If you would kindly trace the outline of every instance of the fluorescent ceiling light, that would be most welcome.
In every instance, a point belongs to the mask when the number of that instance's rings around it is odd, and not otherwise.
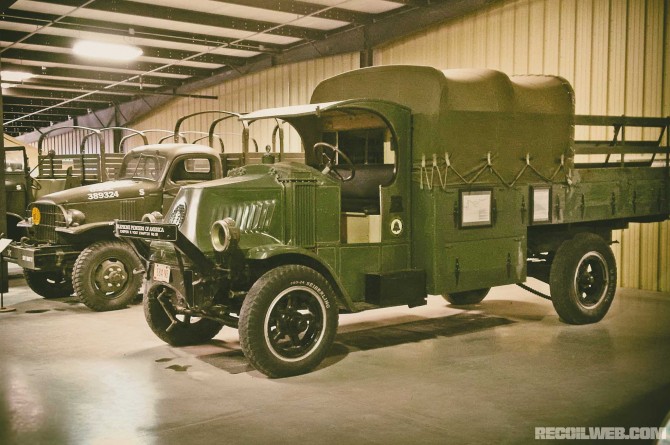
[[[0,79],[5,80],[12,82],[22,82],[29,79],[34,76],[34,74],[23,71],[4,70],[0,72]],[[6,89],[14,86],[17,84],[11,83],[7,83],[3,82],[0,88]]]
[[[101,42],[86,40],[80,40],[73,47],[73,52],[78,55],[92,58],[119,61],[130,61],[140,56],[143,52],[140,48],[130,45]]]
[[[4,70],[0,72],[0,79],[5,81],[18,82],[22,82],[35,76],[32,73],[26,72],[8,70]],[[0,87],[4,89],[10,88],[16,84],[10,83],[1,83]]]

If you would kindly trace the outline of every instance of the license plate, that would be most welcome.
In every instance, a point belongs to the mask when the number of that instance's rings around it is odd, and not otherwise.
[[[170,266],[161,264],[154,264],[153,277],[153,281],[159,281],[169,283],[170,281],[170,273],[171,271]]]

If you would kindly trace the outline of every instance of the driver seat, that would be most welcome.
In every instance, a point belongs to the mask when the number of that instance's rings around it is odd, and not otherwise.
[[[380,215],[380,194],[379,187],[387,185],[392,182],[394,175],[394,165],[390,164],[361,164],[355,166],[355,175],[351,180],[341,182],[341,194],[342,212],[348,212],[363,213],[367,215]],[[343,177],[350,176],[351,168],[345,165],[338,165],[337,169]]]

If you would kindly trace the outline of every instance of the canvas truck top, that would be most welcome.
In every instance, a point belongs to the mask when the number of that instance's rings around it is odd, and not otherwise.
[[[574,93],[568,82],[557,76],[510,76],[494,70],[476,69],[439,70],[430,67],[410,66],[373,67],[342,74],[321,82],[312,94],[311,103],[357,98],[381,99],[407,106],[412,110],[413,126],[413,162],[416,166],[425,161],[430,167],[434,161],[441,167],[448,163],[454,171],[466,178],[474,178],[478,171],[490,164],[505,182],[511,183],[528,161],[541,176],[555,178],[557,174],[565,175],[572,164],[573,154]],[[533,180],[532,176],[525,175],[521,180]],[[480,180],[491,179],[484,176]]]

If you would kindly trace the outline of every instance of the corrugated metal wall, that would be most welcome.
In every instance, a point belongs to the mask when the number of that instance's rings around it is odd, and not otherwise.
[[[576,92],[576,112],[580,114],[636,115],[641,116],[670,116],[670,38],[664,27],[670,20],[668,0],[519,0],[505,2],[375,50],[374,64],[421,64],[441,68],[494,68],[510,74],[558,74],[570,81]],[[632,224],[630,228],[616,233],[615,238],[621,243],[613,245],[620,267],[620,285],[653,290],[670,291],[670,221],[659,224]],[[603,137],[581,128],[578,137]]]

